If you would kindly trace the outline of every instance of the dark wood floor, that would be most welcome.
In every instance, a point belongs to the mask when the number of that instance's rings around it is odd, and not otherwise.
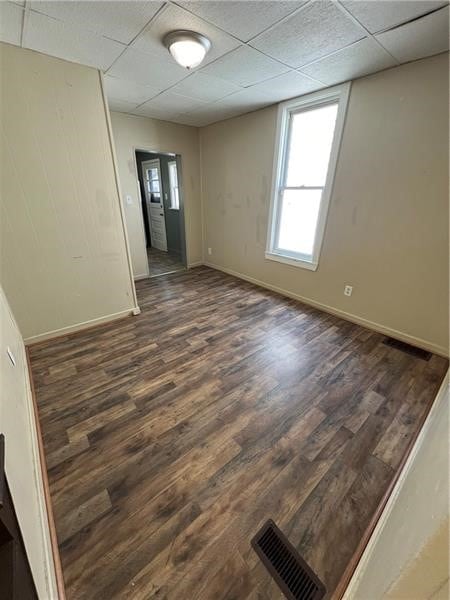
[[[149,269],[149,273],[150,277],[158,276],[162,274],[170,273],[185,270],[185,268],[181,260],[180,255],[172,252],[165,252],[148,246],[147,250],[147,254]]]
[[[446,360],[435,355],[428,362],[383,345],[383,336],[207,268],[141,281],[137,288],[142,315],[32,347],[30,351],[68,600],[99,600],[115,598],[218,599],[272,599],[282,597],[250,547],[250,539],[267,518],[273,518],[324,581],[330,598],[434,397],[448,365]]]

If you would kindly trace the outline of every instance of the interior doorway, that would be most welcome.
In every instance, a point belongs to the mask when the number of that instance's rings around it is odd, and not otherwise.
[[[141,193],[142,216],[144,225],[149,272],[149,276],[153,277],[186,269],[186,260],[183,200],[181,186],[181,156],[169,153],[150,152],[143,150],[135,150],[137,172]]]

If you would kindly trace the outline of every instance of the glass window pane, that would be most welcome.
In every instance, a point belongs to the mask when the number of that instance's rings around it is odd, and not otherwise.
[[[338,107],[336,103],[298,113],[291,115],[290,138],[288,151],[286,187],[308,186],[324,186],[326,178],[336,119]]]
[[[284,190],[281,201],[279,226],[278,249],[309,256],[312,256],[316,229],[322,192],[321,190]]]

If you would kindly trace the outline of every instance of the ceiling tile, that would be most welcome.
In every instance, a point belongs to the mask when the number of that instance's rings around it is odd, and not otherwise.
[[[288,68],[251,48],[244,46],[240,47],[207,66],[202,69],[202,73],[214,76],[228,80],[238,85],[247,86],[255,84],[287,71]]]
[[[341,82],[350,80],[394,66],[398,64],[387,52],[371,39],[366,38],[333,54],[303,68],[303,72],[322,81],[328,85],[332,85]]]
[[[378,32],[398,25],[434,10],[446,4],[447,2],[430,0],[394,0],[384,1],[362,0],[341,0],[341,2],[352,14],[361,23],[372,33]]]
[[[210,76],[201,72],[196,72],[183,80],[174,86],[171,91],[207,102],[213,102],[230,94],[240,90],[240,87],[228,81],[215,77]]]
[[[163,60],[154,58],[150,60],[149,55],[130,48],[128,48],[119,58],[108,72],[108,75],[140,83],[142,85],[150,86],[155,89],[161,91],[176,83],[187,76],[187,71],[168,57]]]
[[[136,106],[157,95],[161,90],[152,86],[142,85],[138,83],[124,79],[116,78],[106,74],[104,78],[106,93],[108,98],[129,103],[133,103]]]
[[[132,113],[136,108],[137,104],[123,101],[119,100],[109,99],[108,97],[108,104],[110,111],[122,112],[127,113]]]
[[[163,39],[166,34],[174,30],[182,29],[195,31],[204,35],[210,39],[212,45],[203,63],[206,64],[211,61],[237,47],[240,42],[223,32],[187,11],[175,5],[168,5],[165,9],[161,11],[155,19],[136,40],[133,44],[133,47],[143,52],[150,54],[155,58],[165,59],[168,57],[173,60],[163,44]]]
[[[6,42],[11,44],[20,45],[21,41],[21,34],[23,15],[23,10],[20,6],[7,2],[2,1],[0,4],[0,41]]]
[[[449,8],[448,6],[438,11],[407,24],[398,27],[389,31],[376,35],[376,39],[394,56],[401,62],[405,62],[429,56],[449,50]]]
[[[247,41],[301,6],[307,1],[274,1],[244,0],[239,1],[229,0],[221,1],[194,1],[182,2],[181,5],[193,13],[226,31],[243,41]]]
[[[49,55],[105,70],[109,67],[125,48],[122,44],[87,32],[74,25],[70,25],[38,13],[31,11],[28,16],[24,47],[39,51]]]
[[[307,5],[294,15],[273,28],[257,37],[251,42],[252,46],[292,67],[297,68],[353,43],[365,37],[364,30],[353,22],[350,17],[346,15],[328,0],[317,0]]]
[[[295,71],[290,72],[280,75],[245,89],[263,91],[267,98],[274,102],[280,101],[306,94],[324,87],[320,82],[316,82],[309,78]]]
[[[138,108],[133,111],[133,114],[137,116],[142,116],[171,122],[175,122],[182,115],[177,111],[162,110],[153,106],[148,106],[144,104]]]
[[[228,109],[235,108],[241,110],[255,110],[264,106],[266,106],[272,103],[268,95],[265,94],[264,90],[250,87],[240,91],[214,103],[219,108],[224,108]]]
[[[198,127],[204,126],[212,123],[230,118],[249,111],[251,109],[238,109],[235,107],[225,107],[221,106],[216,103],[212,103],[201,109],[198,109],[187,114],[184,116],[190,121],[185,121]]]
[[[166,111],[170,113],[186,113],[205,105],[205,103],[195,99],[170,92],[165,92],[146,102],[142,106],[143,110],[150,108],[154,108],[159,111]]]
[[[163,4],[163,1],[142,1],[138,0],[118,1],[94,1],[86,0],[82,1],[52,0],[33,0],[30,4],[32,9],[66,22],[76,24],[85,29],[126,44],[130,43],[156,13]]]

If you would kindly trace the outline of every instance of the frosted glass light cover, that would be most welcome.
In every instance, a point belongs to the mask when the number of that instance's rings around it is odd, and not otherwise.
[[[197,67],[203,60],[206,54],[206,49],[199,41],[193,40],[181,40],[170,43],[169,50],[176,62],[182,66],[189,69]]]

